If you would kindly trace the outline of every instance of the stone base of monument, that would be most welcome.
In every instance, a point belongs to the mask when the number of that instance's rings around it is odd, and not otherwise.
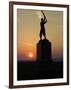
[[[42,39],[44,40],[39,40],[39,42],[37,44],[37,61],[40,62],[45,63],[45,62],[49,63],[52,62],[52,58],[51,47],[51,42],[47,39]]]

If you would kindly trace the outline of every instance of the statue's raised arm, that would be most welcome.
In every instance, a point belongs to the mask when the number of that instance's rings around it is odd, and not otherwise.
[[[46,17],[43,11],[41,10],[42,13],[44,17],[44,21],[46,24],[47,20]]]

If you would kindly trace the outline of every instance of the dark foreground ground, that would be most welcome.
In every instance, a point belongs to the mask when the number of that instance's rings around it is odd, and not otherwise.
[[[29,80],[42,79],[52,79],[59,78],[63,78],[63,62],[55,62],[49,63],[35,62],[28,62],[18,61],[17,66],[17,80]]]

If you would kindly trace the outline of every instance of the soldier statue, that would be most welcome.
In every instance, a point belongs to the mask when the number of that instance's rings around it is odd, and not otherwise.
[[[45,14],[44,15],[43,11],[41,11],[43,15],[43,18],[41,18],[40,27],[41,27],[40,32],[40,39],[42,39],[42,34],[46,40],[46,38],[45,27],[44,25],[48,22],[47,21]]]

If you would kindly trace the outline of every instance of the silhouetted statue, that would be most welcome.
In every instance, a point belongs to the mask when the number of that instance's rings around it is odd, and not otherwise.
[[[43,11],[41,11],[44,17],[45,18],[41,18],[40,27],[41,27],[40,32],[40,39],[42,39],[42,34],[46,40],[46,37],[45,28],[44,24],[46,24],[47,20],[45,14],[44,15]]]

